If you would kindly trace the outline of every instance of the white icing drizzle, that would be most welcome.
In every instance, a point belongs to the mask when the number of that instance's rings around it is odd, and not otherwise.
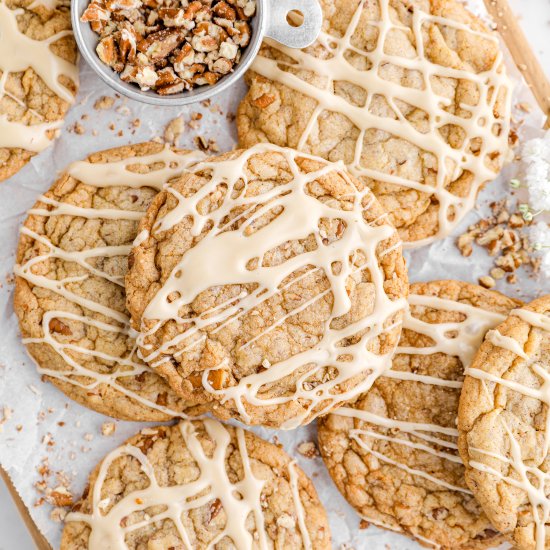
[[[506,483],[521,490],[526,494],[532,513],[535,526],[535,550],[543,550],[547,547],[546,540],[547,527],[550,522],[550,496],[546,493],[550,482],[550,473],[543,470],[546,459],[550,451],[550,398],[550,374],[544,366],[526,354],[518,341],[511,337],[503,336],[499,331],[494,331],[487,340],[495,346],[501,347],[519,356],[514,362],[514,365],[527,361],[527,365],[541,382],[538,389],[476,368],[466,368],[466,374],[481,381],[488,399],[492,399],[492,394],[487,387],[486,382],[509,389],[523,396],[540,401],[546,411],[544,433],[539,465],[534,460],[532,465],[525,463],[520,444],[501,413],[498,418],[508,436],[510,457],[471,446],[468,450],[470,457],[469,465],[482,472],[489,474]],[[548,339],[550,330],[550,317],[545,313],[540,313],[522,308],[514,310],[510,313],[530,325],[531,329],[543,331],[542,337]],[[476,459],[481,455],[488,456],[507,465],[508,475]]]
[[[218,500],[225,511],[227,520],[223,529],[211,540],[206,548],[214,548],[223,538],[229,538],[238,549],[258,548],[267,550],[271,545],[265,526],[261,497],[265,482],[254,475],[247,449],[244,429],[235,428],[238,444],[238,451],[243,469],[243,478],[233,484],[229,478],[226,465],[227,455],[231,441],[231,435],[224,425],[211,419],[204,419],[203,423],[209,437],[214,444],[212,457],[207,456],[193,424],[184,420],[178,425],[186,447],[199,468],[200,473],[197,479],[181,485],[161,486],[156,478],[154,468],[145,454],[138,447],[127,445],[116,449],[103,460],[93,489],[91,514],[73,512],[67,515],[66,522],[85,522],[91,529],[88,545],[89,550],[126,550],[125,536],[132,531],[154,525],[169,519],[174,525],[186,549],[195,548],[184,525],[182,515]],[[145,489],[132,491],[122,498],[106,513],[102,512],[101,494],[108,473],[115,460],[125,456],[134,458],[140,462],[142,470],[148,476],[149,484]],[[124,526],[122,520],[135,513],[143,511],[154,506],[164,506],[164,510],[141,521]],[[298,500],[294,500],[297,513],[305,527],[303,508],[298,494]],[[254,532],[248,531],[247,520],[252,515],[254,519]],[[311,548],[304,537],[304,548]],[[289,465],[289,474],[293,475],[293,466]]]
[[[418,476],[449,490],[471,495],[471,491],[463,487],[450,484],[423,470],[408,466],[373,448],[371,441],[385,441],[418,450],[457,464],[463,464],[457,452],[458,429],[430,423],[413,422],[389,418],[371,412],[349,407],[342,407],[333,414],[356,419],[378,427],[380,432],[366,426],[362,428],[353,428],[350,432],[350,437],[360,446],[381,461],[397,467],[412,475]],[[418,355],[430,355],[439,353],[457,357],[465,368],[470,364],[483,339],[486,331],[504,321],[507,316],[459,302],[428,295],[411,294],[409,298],[409,304],[414,307],[428,308],[441,311],[456,312],[462,314],[464,318],[456,322],[429,323],[414,316],[410,309],[406,313],[402,327],[430,338],[435,343],[427,347],[412,347],[399,345],[395,354]],[[462,382],[391,369],[385,373],[383,377],[445,387],[458,391],[462,386]],[[418,533],[414,533],[415,537],[436,546],[435,542],[423,539]]]
[[[502,54],[500,50],[490,70],[478,73],[435,64],[428,60],[424,51],[422,31],[424,25],[437,25],[478,36],[498,45],[496,36],[476,31],[461,23],[424,12],[415,4],[410,28],[394,23],[390,17],[389,0],[379,0],[380,21],[368,21],[368,27],[375,27],[379,34],[376,48],[368,52],[360,50],[352,45],[352,39],[358,27],[366,0],[361,1],[343,37],[321,33],[313,56],[312,49],[304,50],[291,49],[271,40],[266,41],[269,46],[287,56],[291,62],[276,61],[260,55],[253,61],[252,70],[269,79],[280,83],[315,100],[318,104],[297,146],[299,150],[309,151],[308,140],[315,135],[319,119],[324,112],[336,112],[350,120],[359,131],[354,159],[348,167],[354,175],[371,178],[418,191],[433,196],[439,202],[438,227],[435,236],[404,245],[419,246],[448,235],[474,205],[477,193],[481,185],[495,178],[495,174],[487,164],[488,156],[496,153],[503,159],[507,151],[511,102],[511,85],[504,69]],[[369,129],[376,129],[419,146],[437,160],[437,182],[434,186],[381,172],[362,165],[362,157],[365,134]],[[480,92],[477,106],[461,104],[460,108],[468,111],[468,116],[459,116],[446,111],[452,101],[436,93],[432,83],[432,78],[450,78],[474,84]],[[388,64],[421,73],[425,89],[415,89],[382,78],[383,67]],[[412,58],[388,53],[385,49],[388,34],[398,31],[412,35],[411,40],[416,48],[416,56]],[[365,106],[356,106],[334,92],[335,82],[349,82],[365,91],[367,95]],[[429,114],[429,129],[422,133],[406,120],[398,106],[401,101]],[[473,180],[467,196],[462,198],[455,195],[445,188],[465,171],[473,173]],[[458,126],[464,130],[466,138],[460,148],[452,148],[439,131],[447,125]],[[395,115],[395,119],[377,116],[370,109],[374,97],[383,97]],[[345,54],[351,51],[364,57],[372,64],[368,70],[359,70],[346,60]],[[507,93],[500,119],[495,116],[495,104],[501,91]],[[301,70],[316,75],[317,85],[308,83],[294,73]],[[479,153],[470,151],[473,139],[482,141]],[[495,127],[500,128],[499,136],[492,132]]]
[[[78,67],[54,54],[49,46],[66,36],[72,35],[71,31],[62,31],[45,40],[33,40],[18,30],[17,15],[24,13],[24,9],[12,10],[7,7],[4,0],[0,0],[0,73],[0,99],[5,96],[42,120],[41,124],[30,124],[9,120],[7,113],[0,114],[0,147],[19,148],[37,153],[48,147],[51,142],[49,132],[59,129],[63,121],[47,122],[36,112],[28,108],[26,104],[17,97],[7,91],[6,85],[9,74],[25,71],[30,67],[58,97],[71,104],[75,101],[71,91],[60,82],[61,75],[69,78],[73,83],[78,84]]]
[[[298,474],[296,471],[296,461],[292,460],[288,465],[289,479],[290,485],[292,492],[293,500],[297,516],[299,528],[302,540],[302,544],[305,550],[313,550],[310,536],[307,528],[305,512],[301,500],[299,492],[299,479]]]
[[[485,339],[489,342],[495,346],[500,347],[509,351],[515,354],[524,359],[528,359],[528,355],[524,351],[518,341],[511,337],[505,336],[500,333],[498,329],[496,329],[488,332]]]
[[[123,383],[125,378],[136,376],[151,369],[138,358],[135,332],[130,327],[129,316],[125,313],[78,294],[70,289],[71,283],[81,282],[93,276],[124,288],[124,278],[93,267],[89,261],[129,255],[132,245],[106,246],[68,251],[54,245],[48,237],[23,226],[20,232],[46,247],[46,251],[13,268],[15,274],[24,279],[31,285],[58,294],[73,304],[102,315],[106,320],[102,321],[68,311],[52,310],[44,313],[41,324],[43,335],[38,338],[23,338],[25,344],[48,344],[67,364],[67,370],[55,370],[43,365],[36,365],[40,373],[91,392],[104,383],[125,396],[147,407],[171,416],[186,416],[181,412],[157,404],[127,388]],[[105,163],[77,162],[68,167],[67,173],[80,182],[100,188],[116,186],[129,187],[150,187],[160,190],[169,179],[182,173],[187,166],[203,158],[202,152],[178,153],[167,147],[157,153],[145,156]],[[102,332],[123,335],[128,341],[131,352],[125,357],[116,356],[83,347],[67,341],[61,341],[51,332],[51,323],[56,320],[71,320],[81,323],[87,328],[95,328]],[[38,215],[46,217],[61,216],[74,216],[88,220],[99,219],[140,220],[144,212],[108,209],[83,208],[42,195],[39,201],[54,208],[34,208],[29,211],[31,215]],[[82,276],[61,279],[54,279],[36,272],[34,268],[55,259],[77,264],[86,271]],[[113,366],[108,373],[97,372],[88,365],[97,359]],[[127,169],[133,165],[157,167],[145,175],[137,174]]]
[[[244,422],[251,422],[244,403],[259,406],[282,405],[297,399],[306,404],[304,413],[286,422],[282,428],[293,428],[368,389],[389,364],[390,354],[378,355],[367,350],[369,342],[401,323],[394,318],[406,307],[405,299],[391,300],[384,290],[384,275],[378,263],[377,247],[383,242],[396,237],[395,230],[381,220],[382,225],[366,224],[363,217],[365,199],[374,200],[368,188],[361,192],[357,190],[345,198],[354,204],[345,211],[322,202],[306,193],[306,184],[336,170],[355,188],[340,164],[334,164],[287,149],[268,144],[260,144],[230,160],[200,163],[193,168],[194,172],[210,171],[209,181],[191,197],[183,198],[173,187],[166,190],[179,200],[177,206],[157,221],[153,230],[166,231],[188,216],[193,220],[192,235],[197,236],[209,222],[213,227],[195,246],[187,251],[147,306],[142,317],[142,333],[138,339],[143,358],[155,368],[172,356],[176,357],[203,341],[205,329],[217,331],[280,292],[284,280],[306,265],[315,268],[293,280],[305,277],[318,270],[323,270],[330,283],[330,289],[318,295],[277,321],[277,325],[331,291],[334,298],[334,305],[321,341],[312,348],[271,365],[264,371],[245,376],[234,386],[216,390],[209,382],[209,373],[226,365],[203,371],[202,386],[225,402],[232,399]],[[276,152],[284,157],[292,174],[291,180],[255,197],[247,197],[245,193],[234,193],[235,186],[240,180],[247,186],[246,165],[251,156]],[[346,279],[367,268],[375,291],[375,301],[372,313],[342,329],[331,328],[331,321],[350,311],[351,303],[346,290]],[[249,294],[244,293],[212,311],[190,319],[180,319],[179,312],[181,307],[192,302],[199,293],[211,287],[256,282],[257,288]],[[317,249],[296,256],[276,266],[264,267],[261,260],[267,252],[287,242],[305,238],[312,234],[317,242]],[[297,380],[294,394],[268,398],[259,395],[264,385],[276,383],[305,365],[313,365]],[[188,329],[152,350],[146,339],[170,320],[188,325]],[[346,227],[340,239],[332,245],[324,246],[318,224],[322,218],[343,220]],[[198,214],[197,204],[216,189],[222,182],[229,188],[220,207],[206,215]],[[244,207],[246,213],[256,210],[238,230],[222,232],[221,221],[236,208]],[[266,212],[282,206],[280,216],[247,237],[245,231]],[[338,368],[338,374],[332,379],[314,386],[307,383],[308,379],[328,366]],[[298,157],[315,159],[324,165],[320,170],[307,174],[299,169],[295,161]],[[354,377],[370,370],[370,375],[355,387],[343,393],[332,392],[337,386]],[[366,331],[356,344],[343,347],[340,341]],[[353,264],[357,251],[362,251],[366,261],[359,266]],[[259,258],[257,269],[248,270],[246,264],[253,258]],[[270,326],[245,346],[250,345],[275,327]],[[335,261],[343,266],[336,276],[331,267]],[[352,359],[347,361],[340,358],[344,354]]]
[[[545,331],[550,332],[550,317],[543,313],[539,313],[525,309],[521,308],[513,311],[512,314],[518,317],[530,325],[537,328]]]

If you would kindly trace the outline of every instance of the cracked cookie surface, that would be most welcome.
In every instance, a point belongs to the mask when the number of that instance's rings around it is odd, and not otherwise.
[[[211,420],[200,422],[183,422],[177,425],[145,429],[107,456],[91,475],[89,487],[67,518],[60,550],[83,550],[99,543],[106,548],[108,543],[125,545],[131,550],[145,548],[160,549],[189,547],[199,550],[213,547],[221,549],[243,548],[330,549],[330,533],[326,513],[318,498],[313,484],[282,448],[266,441],[249,432]]]
[[[368,188],[347,174],[340,166],[267,143],[246,151],[236,151],[200,164],[169,185],[153,202],[139,228],[144,237],[133,250],[126,282],[129,308],[134,328],[141,331],[139,342],[143,357],[178,393],[208,402],[214,414],[223,419],[236,418],[250,424],[296,427],[337,406],[366,388],[388,367],[392,351],[397,344],[408,285],[400,244],[396,233]]]
[[[265,141],[292,147],[334,161],[343,160],[355,176],[360,177],[370,186],[405,242],[414,245],[424,244],[447,235],[474,205],[480,187],[495,177],[506,158],[510,117],[511,88],[505,73],[497,38],[459,3],[451,0],[321,0],[324,17],[323,30],[316,44],[304,50],[292,50],[267,39],[247,76],[250,89],[240,106],[237,119],[240,143],[246,147]]]
[[[466,477],[469,486],[495,526],[508,536],[517,548],[530,550],[547,548],[550,543],[550,520],[548,478],[550,459],[549,441],[550,373],[550,296],[544,296],[515,311],[491,333],[487,335],[468,372],[460,402],[458,426],[460,432],[459,449],[467,468]]]
[[[455,281],[434,281],[411,284],[409,300],[411,309],[405,318],[402,336],[393,361],[392,370],[377,380],[371,389],[354,403],[320,420],[319,430],[319,448],[331,475],[340,491],[366,521],[414,537],[422,544],[444,548],[479,549],[497,546],[504,539],[492,526],[466,485],[463,466],[457,451],[456,417],[464,371],[474,355],[486,331],[496,326],[520,302],[472,284]]]
[[[0,33],[2,39],[0,53],[0,181],[9,178],[22,168],[34,154],[38,153],[50,145],[61,125],[66,112],[74,100],[78,85],[77,48],[71,31],[69,2],[50,0],[0,0]]]
[[[182,413],[193,403],[177,396],[159,376],[151,371],[137,356],[136,343],[130,328],[125,302],[124,276],[127,270],[127,255],[136,236],[139,220],[165,181],[183,170],[198,155],[169,149],[153,142],[94,153],[85,161],[72,164],[45,195],[39,198],[22,227],[16,262],[15,312],[18,316],[24,341],[41,374],[77,402],[101,413],[125,420],[160,421]]]

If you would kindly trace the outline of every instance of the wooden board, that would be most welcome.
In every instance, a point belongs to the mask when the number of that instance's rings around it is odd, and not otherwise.
[[[0,476],[4,482],[20,515],[26,526],[34,542],[39,550],[52,550],[52,548],[48,542],[38,529],[31,517],[29,512],[18,493],[6,471],[0,466]]]

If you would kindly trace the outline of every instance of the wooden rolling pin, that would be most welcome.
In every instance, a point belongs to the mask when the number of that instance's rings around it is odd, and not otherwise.
[[[484,0],[485,6],[497,25],[497,30],[502,37],[513,58],[516,65],[523,75],[535,98],[546,117],[545,128],[550,128],[550,83],[540,63],[531,48],[518,22],[518,18],[512,11],[506,0]]]

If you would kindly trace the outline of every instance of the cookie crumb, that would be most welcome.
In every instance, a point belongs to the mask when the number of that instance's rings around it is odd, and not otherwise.
[[[164,141],[172,145],[176,145],[184,131],[185,125],[183,117],[179,116],[171,120],[166,126],[164,132]]]
[[[490,276],[483,276],[478,279],[479,284],[484,287],[484,288],[489,289],[493,288],[496,284],[496,281]]]
[[[116,99],[110,96],[103,96],[97,100],[94,104],[94,106],[93,106],[95,110],[107,110],[112,108],[114,104],[115,100]]]
[[[1,432],[2,434],[4,425],[12,418],[14,410],[7,406],[3,406],[3,416],[1,420],[0,418],[0,434]]]
[[[297,450],[301,455],[309,459],[312,459],[320,455],[319,454],[318,449],[313,441],[308,441],[298,444]]]
[[[50,514],[50,518],[53,522],[58,523],[62,523],[65,518],[68,512],[63,508],[59,507],[55,507],[51,512]]]
[[[110,436],[114,434],[116,430],[116,424],[113,422],[104,422],[101,428],[101,432],[103,436]]]

